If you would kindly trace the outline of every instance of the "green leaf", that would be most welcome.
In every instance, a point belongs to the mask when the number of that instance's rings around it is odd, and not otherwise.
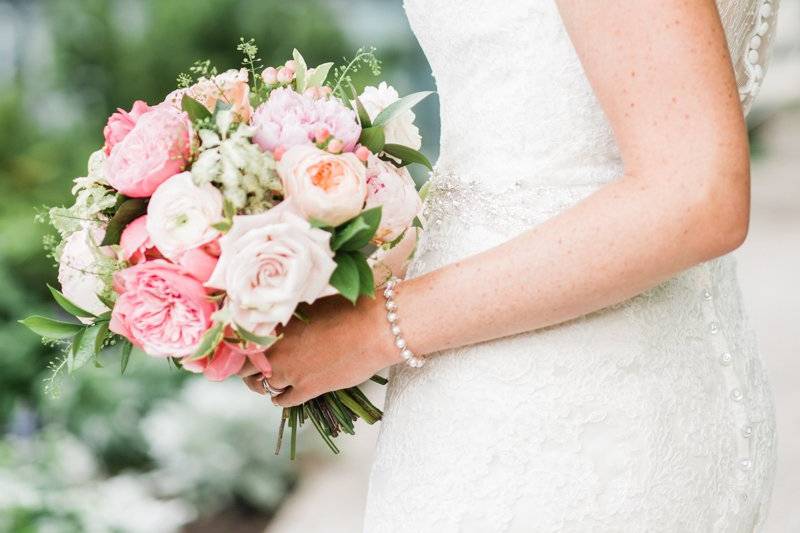
[[[85,327],[80,324],[65,322],[36,315],[34,315],[18,321],[35,333],[47,339],[60,339],[73,337]]]
[[[331,241],[331,247],[334,251],[339,250],[352,251],[357,250],[368,244],[370,240],[374,235],[378,228],[381,218],[382,209],[380,205],[376,207],[366,210],[354,218],[337,228]]]
[[[307,66],[304,59],[297,49],[293,49],[293,58],[296,64],[295,79],[296,89],[298,93],[302,93],[307,87],[306,82]]]
[[[187,94],[184,94],[181,101],[181,107],[188,115],[192,122],[196,122],[211,117],[212,113],[202,104]]]
[[[142,198],[129,198],[122,202],[120,206],[110,220],[107,226],[105,235],[100,245],[103,246],[119,244],[122,232],[128,224],[146,212],[146,200]]]
[[[374,278],[372,270],[369,265],[365,256],[360,253],[354,253],[353,256],[358,272],[359,278],[359,294],[374,297],[375,294],[374,289]]]
[[[100,323],[85,328],[74,338],[71,354],[67,361],[68,371],[71,373],[82,367],[94,357],[97,352],[98,338],[104,330],[107,331],[108,323]]]
[[[231,222],[230,222],[226,220],[212,224],[211,225],[212,228],[217,230],[223,233],[225,233],[230,230],[232,226]]]
[[[226,219],[232,220],[236,213],[236,208],[232,201],[225,197],[223,207],[223,214]]]
[[[411,163],[416,163],[421,164],[430,170],[432,170],[432,165],[425,155],[419,151],[412,148],[397,144],[385,144],[383,148],[383,152],[396,158],[401,160],[404,165]]]
[[[408,95],[395,101],[380,112],[372,123],[377,126],[383,126],[398,115],[412,108],[425,98],[434,92],[431,91],[423,91]]]
[[[188,358],[188,361],[193,361],[201,359],[211,354],[223,340],[224,334],[224,324],[221,322],[217,322],[204,335],[195,353]]]
[[[432,185],[430,179],[429,179],[420,187],[419,192],[420,200],[425,201],[428,196],[430,192],[430,189]]]
[[[359,139],[359,143],[368,148],[372,152],[376,154],[382,151],[385,143],[385,135],[383,127],[374,125],[370,127],[363,128]]]
[[[371,120],[363,104],[357,96],[354,100],[358,117],[362,128],[368,128],[372,126]]]
[[[418,216],[415,216],[412,222],[412,227],[423,229],[423,225],[422,222]]]
[[[79,307],[68,299],[58,290],[48,284],[47,286],[56,302],[66,311],[72,315],[77,317],[90,318],[95,316],[94,314]]]
[[[306,83],[306,87],[318,87],[322,86],[327,78],[329,72],[333,65],[332,61],[320,65],[315,68],[313,73],[308,78]]]
[[[344,297],[355,304],[360,291],[359,278],[359,271],[355,261],[350,253],[343,252],[336,255],[335,260],[337,266],[330,279],[330,284]]]
[[[243,339],[253,343],[266,349],[279,340],[282,336],[260,336],[253,333],[242,327],[238,324],[235,324],[235,328],[239,336]]]
[[[122,343],[121,350],[120,369],[121,375],[124,375],[128,365],[133,347],[132,343],[125,339]]]
[[[109,333],[109,321],[102,321],[98,323],[100,329],[97,335],[95,343],[95,354],[98,354],[102,349],[108,333]]]
[[[115,305],[115,302],[111,299],[104,296],[98,293],[97,295],[96,293],[97,298],[109,309],[113,309]]]

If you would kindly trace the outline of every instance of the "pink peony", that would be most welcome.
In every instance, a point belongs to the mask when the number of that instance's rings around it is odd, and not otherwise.
[[[197,280],[185,274],[182,268],[163,260],[152,260],[115,273],[114,288],[119,295],[112,313],[110,329],[130,340],[133,344],[152,356],[187,356],[195,351],[212,322],[211,318],[217,307],[208,296],[202,284]]]
[[[132,110],[128,112],[120,108],[113,114],[109,118],[103,131],[105,140],[104,150],[106,155],[109,155],[114,145],[121,141],[134,127],[137,121],[142,115],[151,109],[146,102],[138,100],[133,103]]]
[[[165,101],[180,110],[182,109],[182,99],[185,93],[204,105],[209,111],[213,112],[218,101],[232,105],[232,109],[240,122],[249,122],[252,112],[252,108],[249,101],[250,93],[248,82],[249,78],[248,70],[244,68],[238,70],[232,69],[211,78],[200,78],[195,85],[188,88],[175,90],[166,97]]]
[[[122,233],[120,240],[120,248],[123,259],[133,265],[135,265],[150,259],[157,259],[162,257],[161,253],[157,249],[151,239],[146,227],[147,221],[147,215],[143,215],[127,225]]]
[[[399,168],[371,154],[368,161],[367,174],[368,193],[366,204],[367,208],[382,206],[382,214],[380,224],[375,236],[375,240],[382,244],[395,240],[412,224],[414,217],[418,215],[422,207],[422,203],[412,178],[405,167]]]
[[[166,105],[160,105],[149,109],[138,118],[130,131],[114,145],[106,163],[106,173],[109,184],[121,193],[130,197],[147,197],[153,194],[157,187],[167,179],[183,170],[190,155],[190,123],[186,114]]]
[[[317,99],[299,94],[288,88],[279,88],[271,92],[268,100],[257,108],[253,116],[253,125],[258,130],[253,139],[263,150],[273,152],[279,147],[289,149],[294,146],[314,143],[315,132],[325,128],[333,138],[341,142],[343,151],[349,152],[353,150],[361,133],[361,129],[352,110],[344,106],[338,99],[332,98]]]

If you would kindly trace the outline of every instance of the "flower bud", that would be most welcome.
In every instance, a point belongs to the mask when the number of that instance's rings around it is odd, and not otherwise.
[[[298,70],[297,69],[297,63],[293,60],[287,60],[284,66],[285,68],[294,71]]]
[[[285,67],[281,67],[277,72],[277,81],[282,84],[287,84],[291,82],[294,77],[294,71]]]
[[[330,136],[330,131],[324,127],[320,127],[315,130],[313,134],[314,138],[317,143],[322,143],[326,141]]]
[[[332,139],[327,146],[327,151],[334,154],[337,154],[341,152],[343,148],[343,142],[338,139]]]
[[[277,83],[277,70],[273,67],[266,67],[261,74],[262,79],[266,85],[273,85]]]
[[[355,151],[356,157],[363,162],[367,162],[371,153],[369,149],[363,145],[359,145]]]

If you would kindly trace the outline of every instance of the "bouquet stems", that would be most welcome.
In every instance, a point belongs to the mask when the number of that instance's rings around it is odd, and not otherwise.
[[[371,425],[382,418],[382,411],[375,406],[357,386],[330,392],[296,406],[285,408],[283,410],[276,440],[275,455],[280,454],[286,425],[288,424],[290,432],[290,459],[294,460],[296,456],[297,438],[297,430],[306,420],[310,420],[325,443],[334,454],[339,454],[339,449],[333,441],[341,432],[354,435],[354,422],[360,419]],[[388,382],[385,378],[376,375],[370,379],[382,385]]]

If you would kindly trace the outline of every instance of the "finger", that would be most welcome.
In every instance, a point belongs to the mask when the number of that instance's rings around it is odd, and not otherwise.
[[[273,404],[283,407],[291,407],[299,405],[308,400],[311,396],[299,389],[291,387],[281,394],[273,398]]]
[[[273,375],[268,378],[270,386],[275,389],[283,389],[289,387],[291,384],[286,378],[276,371]]]
[[[236,374],[240,377],[245,378],[249,376],[256,375],[256,374],[261,375],[261,371],[257,368],[248,360],[247,360],[240,371]]]
[[[267,394],[263,384],[263,378],[260,374],[258,375],[254,375],[242,378],[244,382],[250,390],[258,394],[263,395]]]

